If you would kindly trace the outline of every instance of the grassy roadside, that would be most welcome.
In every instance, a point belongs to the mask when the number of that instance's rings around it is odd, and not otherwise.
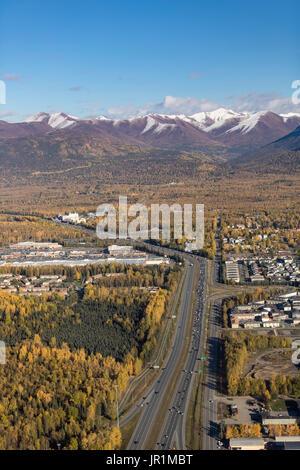
[[[142,410],[136,414],[132,419],[121,428],[122,436],[122,441],[121,450],[126,450],[133,432],[135,428],[136,427],[141,414]]]
[[[197,377],[193,387],[190,403],[188,410],[187,416],[186,437],[186,448],[192,450],[200,450],[200,434],[201,418],[200,420],[201,413],[202,393],[203,389],[202,384],[203,378],[202,374],[197,374]]]

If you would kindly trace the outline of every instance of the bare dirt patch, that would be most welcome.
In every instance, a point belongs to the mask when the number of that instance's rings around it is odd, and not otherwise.
[[[275,375],[280,375],[291,376],[300,375],[300,370],[292,364],[291,359],[292,350],[283,349],[281,350],[269,350],[262,352],[249,353],[247,361],[244,368],[244,372],[245,376],[248,376],[265,379],[269,379]]]

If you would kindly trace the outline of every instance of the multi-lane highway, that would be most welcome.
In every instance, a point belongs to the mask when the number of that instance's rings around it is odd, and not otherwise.
[[[221,303],[219,299],[213,300],[208,322],[206,357],[202,356],[205,337],[205,316],[208,311],[208,299],[206,295],[207,275],[207,265],[206,261],[198,257],[198,261],[200,265],[200,270],[193,315],[193,327],[188,356],[177,383],[172,391],[166,387],[167,381],[159,377],[151,392],[152,394],[147,402],[150,407],[139,422],[129,448],[145,449],[146,437],[155,425],[156,420],[165,393],[166,398],[172,396],[171,402],[156,444],[156,449],[165,450],[175,448],[179,450],[185,450],[185,435],[187,412],[194,380],[197,374],[202,374],[205,366],[205,371],[203,385],[202,421],[203,425],[202,433],[202,450],[217,450],[219,431],[217,420],[217,402],[215,394],[217,389],[217,370],[219,331],[221,317],[220,310]],[[212,265],[212,284],[218,284],[220,280],[220,256],[218,253]],[[168,377],[173,372],[170,366]],[[177,352],[179,348],[175,347],[173,354]]]
[[[228,295],[224,291],[207,296],[205,290],[208,282],[207,263],[203,258],[163,247],[158,247],[163,254],[171,256],[178,255],[184,258],[188,264],[187,272],[183,286],[181,300],[172,347],[155,382],[125,417],[121,418],[121,426],[129,422],[137,413],[142,412],[127,449],[146,449],[147,441],[158,422],[163,423],[160,429],[156,429],[155,435],[159,435],[156,445],[157,449],[171,449],[175,443],[176,449],[185,449],[185,434],[187,411],[194,379],[204,368],[204,363],[201,358],[206,333],[204,330],[205,316],[208,312],[208,300],[212,301],[212,307],[208,321],[207,344],[203,385],[204,398],[201,409],[203,426],[202,430],[202,450],[217,450],[218,429],[217,418],[217,402],[215,393],[217,388],[217,370],[219,331],[221,315],[220,311],[221,299]],[[189,337],[188,332],[189,318],[191,311],[194,281],[199,274],[199,278],[193,314],[193,328],[188,357],[175,386],[172,381],[182,359],[184,348]],[[219,233],[220,221],[219,219],[216,237],[217,253],[214,261],[210,283],[220,287],[221,246]],[[166,401],[170,403],[169,410],[163,418],[160,414]],[[153,247],[146,242],[140,242],[141,246]],[[82,230],[90,231],[91,229],[81,227]],[[199,272],[195,268],[199,266]]]
[[[203,358],[201,354],[203,339],[203,334],[205,307],[205,296],[206,264],[204,260],[199,258],[200,267],[199,278],[196,295],[196,299],[194,309],[192,336],[187,360],[181,373],[180,379],[174,391],[170,407],[157,445],[157,449],[172,449],[174,444],[176,449],[185,450],[185,432],[186,418],[190,394],[194,380],[195,374],[202,373],[203,363]]]
[[[188,323],[190,311],[194,278],[196,274],[195,263],[191,258],[189,265],[185,281],[183,288],[182,297],[177,320],[177,325],[171,350],[164,366],[154,384],[145,396],[140,406],[143,410],[140,418],[129,443],[128,449],[145,449],[148,437],[155,427],[163,403],[170,395],[170,384],[181,360],[187,333]]]
[[[207,301],[205,293],[207,281],[207,262],[202,258],[186,254],[165,248],[161,248],[162,253],[170,255],[178,254],[184,257],[188,264],[188,268],[183,287],[180,305],[172,347],[156,380],[144,396],[135,406],[121,421],[121,426],[129,421],[141,410],[141,415],[128,445],[127,449],[146,449],[149,437],[154,429],[159,436],[156,446],[157,449],[172,449],[175,443],[176,449],[185,449],[185,433],[188,404],[195,376],[203,370],[204,364],[201,357],[205,335],[204,328],[204,319],[207,312]],[[219,310],[219,304],[215,301],[209,321],[207,358],[205,362],[206,370],[204,385],[203,422],[203,449],[215,449],[217,434],[217,411],[215,399],[216,381],[217,353]],[[194,282],[199,275],[193,314],[193,326],[192,335],[189,345],[189,352],[183,368],[176,384],[172,384],[172,380],[179,367],[188,335],[189,316],[191,312]],[[212,277],[213,284],[219,282],[218,261],[220,256],[216,256]],[[159,416],[166,400],[170,402],[170,406],[165,417]],[[161,430],[155,429],[158,421],[158,417],[163,418],[163,425]],[[199,266],[199,273],[195,268]]]

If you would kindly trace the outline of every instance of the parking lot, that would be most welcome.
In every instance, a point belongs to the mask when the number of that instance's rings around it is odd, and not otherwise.
[[[236,397],[218,398],[218,422],[222,421],[226,424],[250,424],[259,421],[259,407],[257,403],[253,398],[249,396],[250,397]],[[229,405],[236,404],[238,408],[238,414],[234,416],[230,416]]]

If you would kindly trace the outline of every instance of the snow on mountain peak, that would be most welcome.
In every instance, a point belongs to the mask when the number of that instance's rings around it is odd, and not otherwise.
[[[238,124],[230,129],[226,131],[226,133],[230,133],[238,131],[241,131],[242,134],[246,134],[255,128],[262,116],[263,116],[269,112],[267,111],[260,111],[260,112],[249,114]]]
[[[50,114],[42,112],[39,113],[26,119],[25,122],[29,123],[32,122],[41,122],[45,121],[49,124],[48,125],[55,129],[60,129],[71,126],[72,125],[78,120],[78,118],[74,116],[68,115],[62,112],[58,112]]]
[[[47,124],[53,129],[58,129],[70,128],[80,121],[92,124],[108,123],[104,126],[109,130],[111,125],[116,128],[124,122],[126,129],[136,126],[141,136],[147,133],[159,134],[166,130],[173,131],[177,126],[188,125],[205,132],[210,133],[215,137],[224,136],[229,136],[231,133],[244,135],[255,129],[260,122],[266,122],[268,127],[272,127],[272,123],[275,119],[276,126],[280,126],[279,118],[283,127],[282,131],[284,134],[286,122],[288,131],[292,125],[295,118],[296,122],[300,119],[300,113],[291,113],[278,115],[269,111],[251,112],[237,112],[233,110],[224,108],[220,108],[213,111],[195,113],[194,115],[174,114],[161,114],[155,113],[137,116],[127,119],[114,119],[101,115],[96,118],[79,118],[62,112],[58,112],[50,114],[41,112],[31,117],[26,119],[27,123],[37,122]],[[262,120],[265,115],[266,119]]]
[[[74,118],[70,116],[63,113],[54,113],[50,115],[48,122],[48,123],[52,128],[59,129],[65,128],[70,126],[74,124]]]
[[[157,125],[157,121],[151,116],[147,116],[146,119],[146,124],[142,132],[142,134],[146,133],[147,132],[151,129]]]
[[[190,115],[190,119],[196,121],[201,129],[206,132],[210,132],[214,130],[223,126],[226,121],[233,119],[241,119],[250,115],[247,113],[242,113],[236,112],[232,110],[223,108],[219,108],[215,110],[210,112],[203,112],[197,113],[191,116]]]
[[[200,121],[206,118],[209,118],[213,120],[224,120],[242,116],[242,115],[246,113],[239,113],[229,109],[221,108],[219,108],[215,110],[210,112],[200,112],[190,116],[192,118]]]
[[[35,115],[31,116],[24,120],[24,122],[30,123],[31,122],[41,122],[49,118],[50,115],[44,112],[41,112]]]
[[[155,128],[154,133],[159,134],[164,130],[167,129],[174,130],[172,129],[176,128],[176,124],[164,123],[159,123],[157,127]]]
[[[216,120],[224,120],[233,118],[241,116],[242,113],[239,113],[232,110],[223,108],[220,108],[208,113],[211,119]]]
[[[96,120],[103,121],[111,121],[112,119],[107,117],[103,115],[101,115],[97,117]]]
[[[281,114],[279,115],[283,118],[284,122],[288,121],[290,119],[294,118],[298,118],[300,117],[300,113],[288,113],[286,114]]]

